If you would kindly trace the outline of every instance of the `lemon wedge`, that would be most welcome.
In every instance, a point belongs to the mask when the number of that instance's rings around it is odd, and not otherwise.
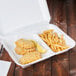
[[[37,41],[32,40],[35,44],[38,52],[43,53],[47,52],[46,51],[41,45],[36,42]]]
[[[47,52],[46,51],[42,46],[37,43],[36,44],[38,52],[43,53]]]

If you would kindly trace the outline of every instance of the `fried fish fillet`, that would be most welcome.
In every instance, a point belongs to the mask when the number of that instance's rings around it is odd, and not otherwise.
[[[23,55],[28,52],[32,52],[36,50],[36,48],[27,49],[19,48],[21,47],[16,47],[15,50],[16,53],[20,55]]]
[[[15,42],[16,46],[18,46],[22,48],[27,49],[34,48],[35,46],[34,42],[31,40],[20,39]]]
[[[21,64],[27,64],[37,60],[41,58],[41,54],[37,51],[33,51],[35,52],[29,52],[21,57],[19,61]]]

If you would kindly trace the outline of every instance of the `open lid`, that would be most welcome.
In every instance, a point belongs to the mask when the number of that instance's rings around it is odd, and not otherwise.
[[[48,22],[50,21],[50,17],[47,5],[46,0],[0,0],[0,35],[8,34],[10,31],[10,33],[14,31],[13,30],[20,28],[24,26],[27,26],[31,24],[45,21]]]

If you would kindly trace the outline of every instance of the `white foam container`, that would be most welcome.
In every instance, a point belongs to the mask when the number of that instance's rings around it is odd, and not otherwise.
[[[31,65],[44,60],[55,55],[60,54],[67,51],[75,46],[75,41],[67,35],[59,28],[55,25],[51,24],[49,24],[51,18],[50,17],[47,5],[46,0],[14,0],[12,1],[8,0],[8,3],[6,0],[2,0],[1,2],[0,0],[0,38],[5,48],[9,54],[16,64],[20,65],[23,68],[25,68]],[[39,43],[42,46],[46,49],[47,49],[47,52],[44,54],[42,54],[42,58],[38,60],[28,64],[22,65],[19,63],[19,59],[21,56],[16,54],[14,50],[15,46],[14,42],[19,39],[21,38],[28,39],[32,39]],[[51,50],[47,45],[38,35],[38,34],[44,32],[42,31],[46,30],[49,29],[53,29],[59,34],[63,34],[65,39],[68,46],[71,46],[67,49],[56,53]]]

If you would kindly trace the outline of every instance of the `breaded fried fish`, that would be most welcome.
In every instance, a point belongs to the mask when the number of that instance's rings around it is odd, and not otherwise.
[[[18,46],[22,48],[27,49],[34,48],[35,46],[34,42],[30,40],[20,39],[15,42],[16,46]]]
[[[28,52],[32,52],[36,50],[36,48],[24,49],[17,46],[16,45],[15,51],[17,54],[22,55],[23,55]]]

